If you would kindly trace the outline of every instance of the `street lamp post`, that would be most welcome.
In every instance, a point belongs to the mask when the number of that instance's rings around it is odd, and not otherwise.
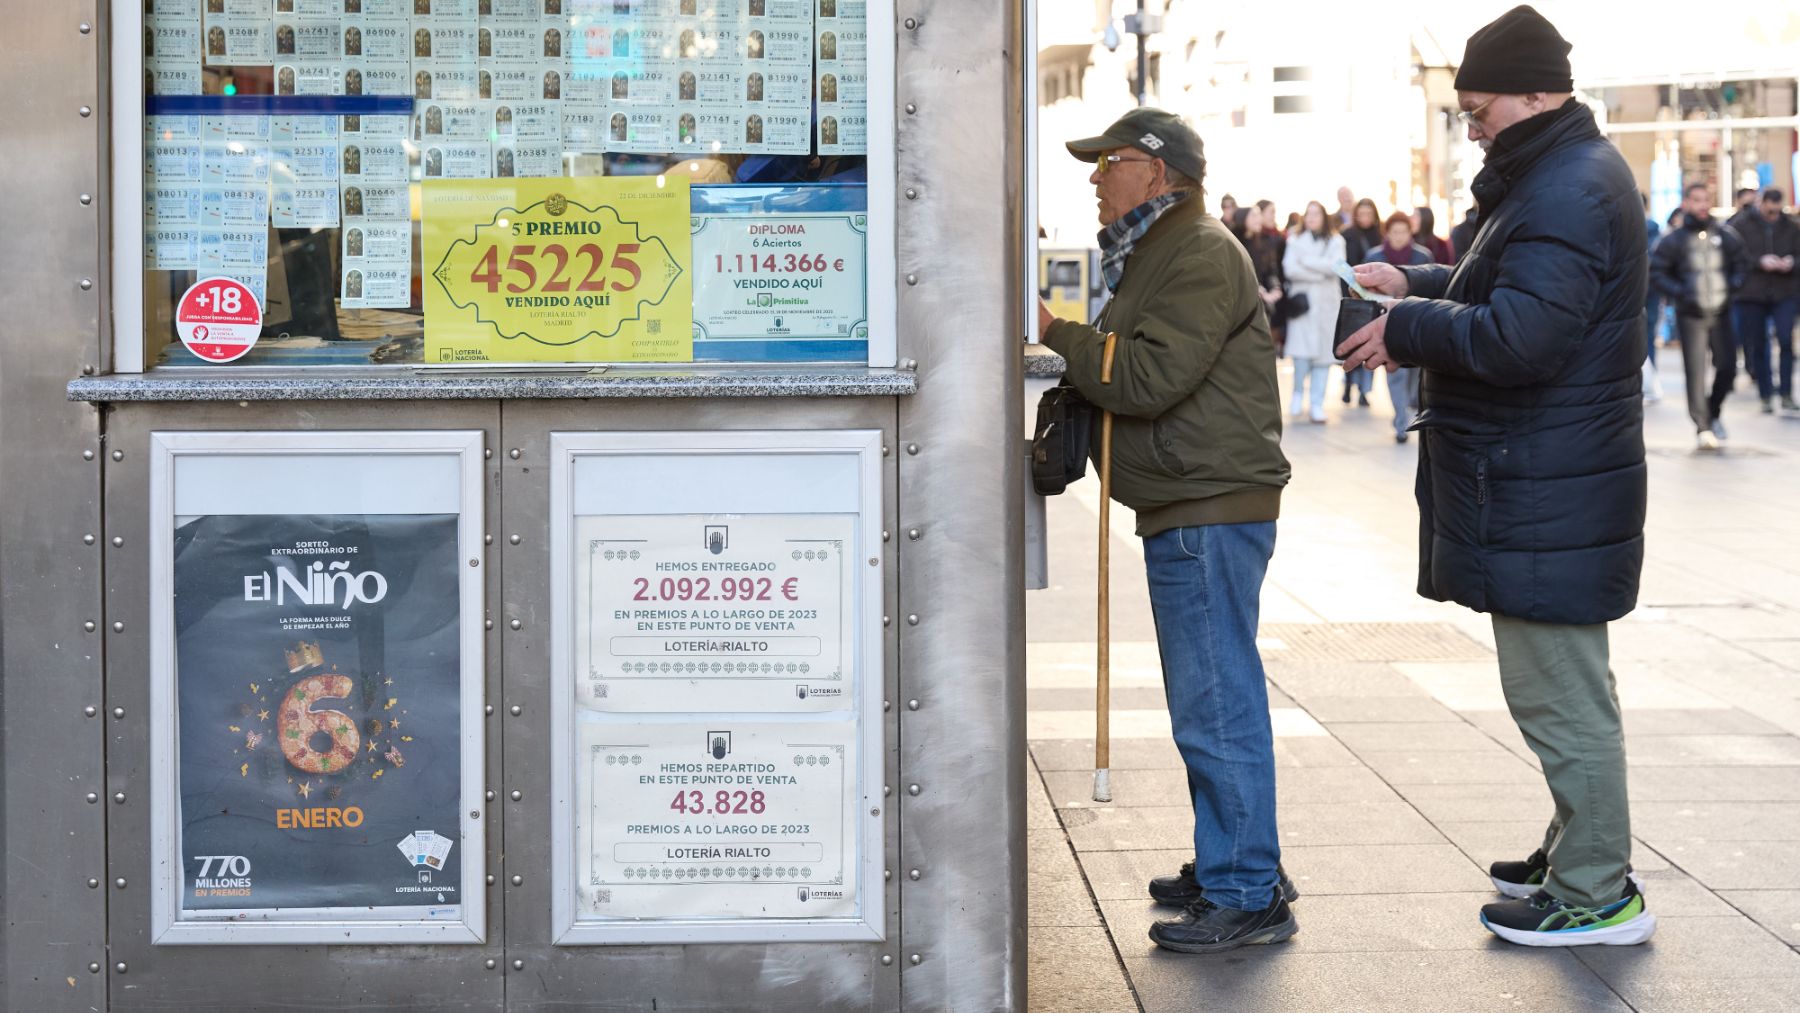
[[[1137,12],[1125,16],[1124,22],[1127,33],[1136,35],[1137,43],[1134,89],[1137,105],[1142,106],[1147,105],[1147,88],[1148,68],[1147,37],[1160,31],[1162,27],[1162,15],[1146,13],[1146,0],[1138,0]]]

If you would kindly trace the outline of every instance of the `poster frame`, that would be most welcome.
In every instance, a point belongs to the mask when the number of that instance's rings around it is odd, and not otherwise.
[[[713,943],[868,942],[885,940],[885,818],[883,718],[884,698],[883,571],[888,559],[882,543],[882,433],[878,430],[794,430],[786,431],[725,431],[551,432],[550,522],[551,586],[551,786],[552,944],[558,946]],[[856,556],[870,565],[856,565],[853,629],[857,631],[856,738],[860,751],[854,863],[859,907],[856,917],[807,919],[681,918],[603,922],[577,920],[577,885],[574,874],[576,774],[574,683],[574,533],[576,469],[578,462],[614,456],[656,456],[674,459],[719,456],[850,455],[856,457]],[[794,513],[846,512],[819,508],[813,490],[795,488],[788,496]],[[729,717],[772,722],[784,719],[781,713],[746,713]],[[685,514],[688,508],[672,506],[633,512]],[[716,712],[696,711],[688,715],[718,717]],[[777,486],[779,476],[769,475],[769,486]],[[815,719],[792,714],[790,721]]]
[[[152,432],[149,451],[151,859],[152,863],[151,935],[153,945],[390,944],[478,944],[486,941],[486,906],[485,699],[483,499],[483,432],[475,430],[277,432],[273,431]],[[431,921],[393,918],[302,918],[265,921],[182,920],[183,863],[180,859],[179,735],[174,597],[174,537],[177,459],[198,456],[264,458],[339,456],[389,462],[405,456],[452,457],[456,463],[457,555],[473,564],[459,569],[460,786],[459,825],[461,918]],[[380,496],[382,489],[364,490],[362,494]]]

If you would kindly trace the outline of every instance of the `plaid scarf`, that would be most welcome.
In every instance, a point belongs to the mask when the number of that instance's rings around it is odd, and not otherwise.
[[[1115,291],[1121,282],[1127,260],[1138,242],[1166,210],[1190,196],[1184,193],[1171,193],[1156,197],[1136,207],[1099,232],[1097,237],[1102,256],[1102,272],[1109,291]]]

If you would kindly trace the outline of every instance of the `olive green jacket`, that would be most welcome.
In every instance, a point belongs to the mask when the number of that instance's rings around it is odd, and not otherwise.
[[[1115,413],[1112,447],[1112,497],[1137,512],[1137,534],[1147,537],[1178,526],[1275,521],[1290,468],[1280,446],[1282,416],[1274,346],[1248,253],[1196,197],[1169,208],[1136,244],[1118,288],[1096,327],[1058,319],[1043,336],[1043,342],[1066,359],[1065,380],[1096,406]],[[1110,384],[1100,383],[1104,336],[1110,330],[1118,335]],[[1097,462],[1100,443],[1097,421],[1092,450]]]

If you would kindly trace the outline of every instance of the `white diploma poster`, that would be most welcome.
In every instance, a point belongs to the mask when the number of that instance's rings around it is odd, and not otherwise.
[[[579,916],[582,920],[700,918],[842,918],[857,914],[855,816],[860,802],[853,756],[856,722],[808,723],[737,722],[715,719],[670,723],[612,722],[590,718],[577,723],[575,854]]]
[[[848,515],[690,515],[576,517],[575,691],[577,707],[586,710],[678,713],[694,710],[696,700],[717,711],[794,713],[846,710],[853,706],[855,585],[851,572],[855,517]]]
[[[695,214],[693,218],[694,322],[696,339],[747,338],[835,338],[861,340],[867,339],[866,211],[842,211],[833,213],[761,215]]]

